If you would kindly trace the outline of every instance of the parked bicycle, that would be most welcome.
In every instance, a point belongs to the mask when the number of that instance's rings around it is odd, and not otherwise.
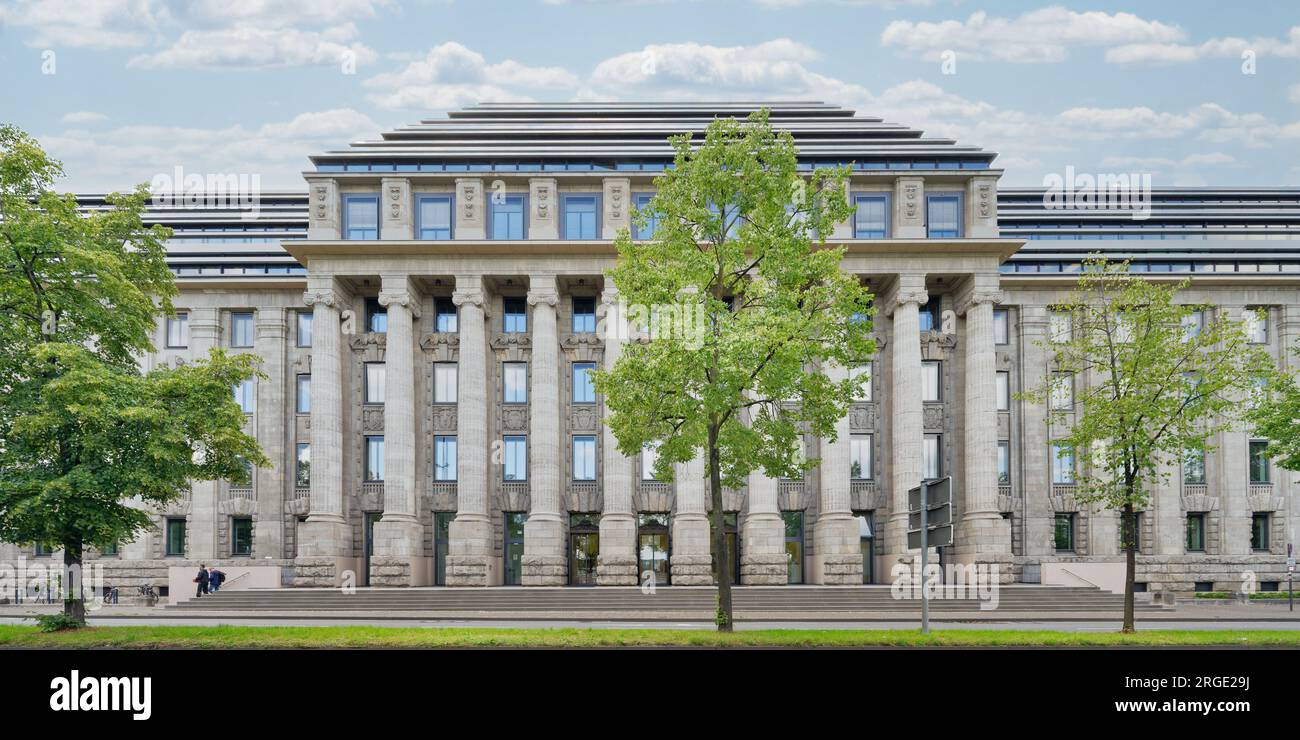
[[[158,600],[158,596],[152,584],[146,584],[141,586],[137,589],[139,594],[146,605],[151,607],[156,605]]]

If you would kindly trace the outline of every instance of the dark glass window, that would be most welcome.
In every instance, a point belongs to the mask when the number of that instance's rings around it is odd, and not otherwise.
[[[172,518],[167,520],[166,535],[166,556],[184,557],[185,553],[186,520],[179,518]]]
[[[457,437],[448,435],[439,435],[434,438],[435,453],[434,458],[434,478],[438,481],[455,481],[457,477]]]
[[[254,346],[254,314],[250,312],[231,313],[231,347],[250,348]]]
[[[581,481],[594,481],[596,477],[596,438],[592,435],[578,435],[573,437],[573,479]]]
[[[788,583],[793,584],[803,583],[803,511],[782,511],[781,515],[784,522],[785,534],[785,546],[787,559]]]
[[[1270,547],[1270,517],[1269,513],[1263,512],[1259,512],[1252,515],[1251,545],[1252,550],[1261,551],[1267,551]]]
[[[306,311],[300,311],[296,313],[296,346],[301,347],[312,347],[312,341],[313,313]]]
[[[527,323],[527,303],[525,298],[519,297],[504,297],[503,302],[503,331],[507,333],[524,333],[528,332]]]
[[[251,556],[253,551],[252,522],[251,518],[243,517],[236,517],[231,519],[231,550],[232,556]]]
[[[381,434],[365,437],[366,451],[366,460],[365,481],[370,482],[383,482],[385,469],[384,438]]]
[[[310,413],[311,409],[310,396],[310,374],[298,374],[296,377],[296,413],[303,414]]]
[[[1071,513],[1057,513],[1055,517],[1055,526],[1054,531],[1055,549],[1059,552],[1073,552],[1075,548],[1075,515]]]
[[[1249,445],[1249,479],[1251,484],[1265,484],[1270,482],[1270,466],[1266,451],[1268,444],[1267,440],[1250,440]]]
[[[373,333],[386,333],[387,321],[387,315],[386,308],[380,304],[377,298],[367,298],[365,302],[366,316],[366,331]]]
[[[1191,513],[1187,515],[1186,526],[1186,536],[1187,550],[1190,552],[1203,552],[1205,549],[1205,513]]]
[[[503,461],[504,481],[527,481],[527,450],[526,435],[513,435],[504,437],[504,457]]]
[[[442,333],[456,333],[458,330],[457,313],[457,309],[453,301],[449,298],[435,298],[435,310],[436,314],[435,325],[435,331]]]
[[[344,197],[344,232],[346,240],[378,240],[379,197],[375,195],[353,195]]]
[[[596,329],[596,313],[595,298],[589,297],[574,297],[572,301],[573,316],[572,321],[572,332],[577,333],[594,333]]]
[[[310,443],[297,443],[296,448],[295,487],[304,488],[310,486]]]

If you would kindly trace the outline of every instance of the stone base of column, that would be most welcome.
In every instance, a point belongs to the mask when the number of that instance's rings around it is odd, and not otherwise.
[[[815,583],[826,585],[863,585],[863,567],[858,522],[849,514],[835,515],[831,514],[820,516],[814,528],[815,551],[813,558],[813,579]]]
[[[345,586],[356,586],[357,576],[361,566],[361,560],[357,558],[343,557],[306,557],[300,556],[294,560],[294,573],[293,586],[298,587],[335,588]]]
[[[636,551],[636,520],[630,515],[603,515],[599,524],[600,550],[597,565],[597,586],[617,586],[638,585],[639,581],[638,563]]]
[[[788,562],[784,547],[785,524],[777,513],[747,514],[742,527],[743,554],[741,558],[740,571],[741,583],[745,585],[783,585],[788,583]]]
[[[565,556],[564,529],[563,523],[557,518],[545,517],[530,517],[524,524],[524,551],[521,561],[521,583],[525,586],[561,586],[567,584],[567,560]]]
[[[299,539],[297,549],[300,558],[353,558],[352,529],[342,517],[310,517],[300,527],[298,531]]]
[[[908,520],[907,511],[899,514],[890,514],[885,528],[884,545],[884,553],[894,555],[903,555],[909,552],[907,541]]]
[[[432,558],[422,557],[414,557],[372,556],[370,560],[370,585],[376,587],[416,587],[433,585]]]
[[[714,585],[710,540],[710,526],[705,514],[674,515],[672,523],[672,538],[673,544],[670,564],[671,582],[676,585]]]
[[[960,562],[975,562],[979,561],[998,562],[1011,557],[1011,522],[995,512],[972,512],[962,517],[956,527],[954,552]]]
[[[458,517],[449,524],[449,550],[446,562],[446,582],[448,586],[490,586],[493,568],[493,538],[491,522],[485,519],[472,518],[468,519]]]

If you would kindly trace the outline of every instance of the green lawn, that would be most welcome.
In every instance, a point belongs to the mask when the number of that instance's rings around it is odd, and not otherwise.
[[[1214,646],[1273,646],[1300,647],[1300,631],[1232,630],[1153,630],[1125,636],[1116,632],[1073,633],[1050,631],[941,630],[924,637],[916,630],[757,630],[723,635],[709,631],[626,629],[570,629],[428,628],[342,626],[336,627],[150,626],[90,627],[73,631],[42,633],[33,625],[0,625],[0,648],[303,648],[422,648],[510,646],[551,647],[685,646],[704,647],[748,646],[833,647],[870,646]]]

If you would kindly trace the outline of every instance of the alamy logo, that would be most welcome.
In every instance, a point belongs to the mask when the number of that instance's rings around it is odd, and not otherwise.
[[[1073,166],[1066,166],[1064,176],[1052,172],[1043,178],[1043,205],[1046,210],[1103,210],[1131,212],[1131,219],[1136,221],[1147,220],[1152,212],[1152,178],[1150,173],[1101,173],[1096,175],[1076,172]]]
[[[55,677],[49,686],[53,691],[50,700],[50,706],[53,711],[129,711],[133,713],[132,720],[148,720],[151,716],[151,677],[108,677],[102,678],[91,676],[81,677],[79,671],[74,669],[69,677]]]

